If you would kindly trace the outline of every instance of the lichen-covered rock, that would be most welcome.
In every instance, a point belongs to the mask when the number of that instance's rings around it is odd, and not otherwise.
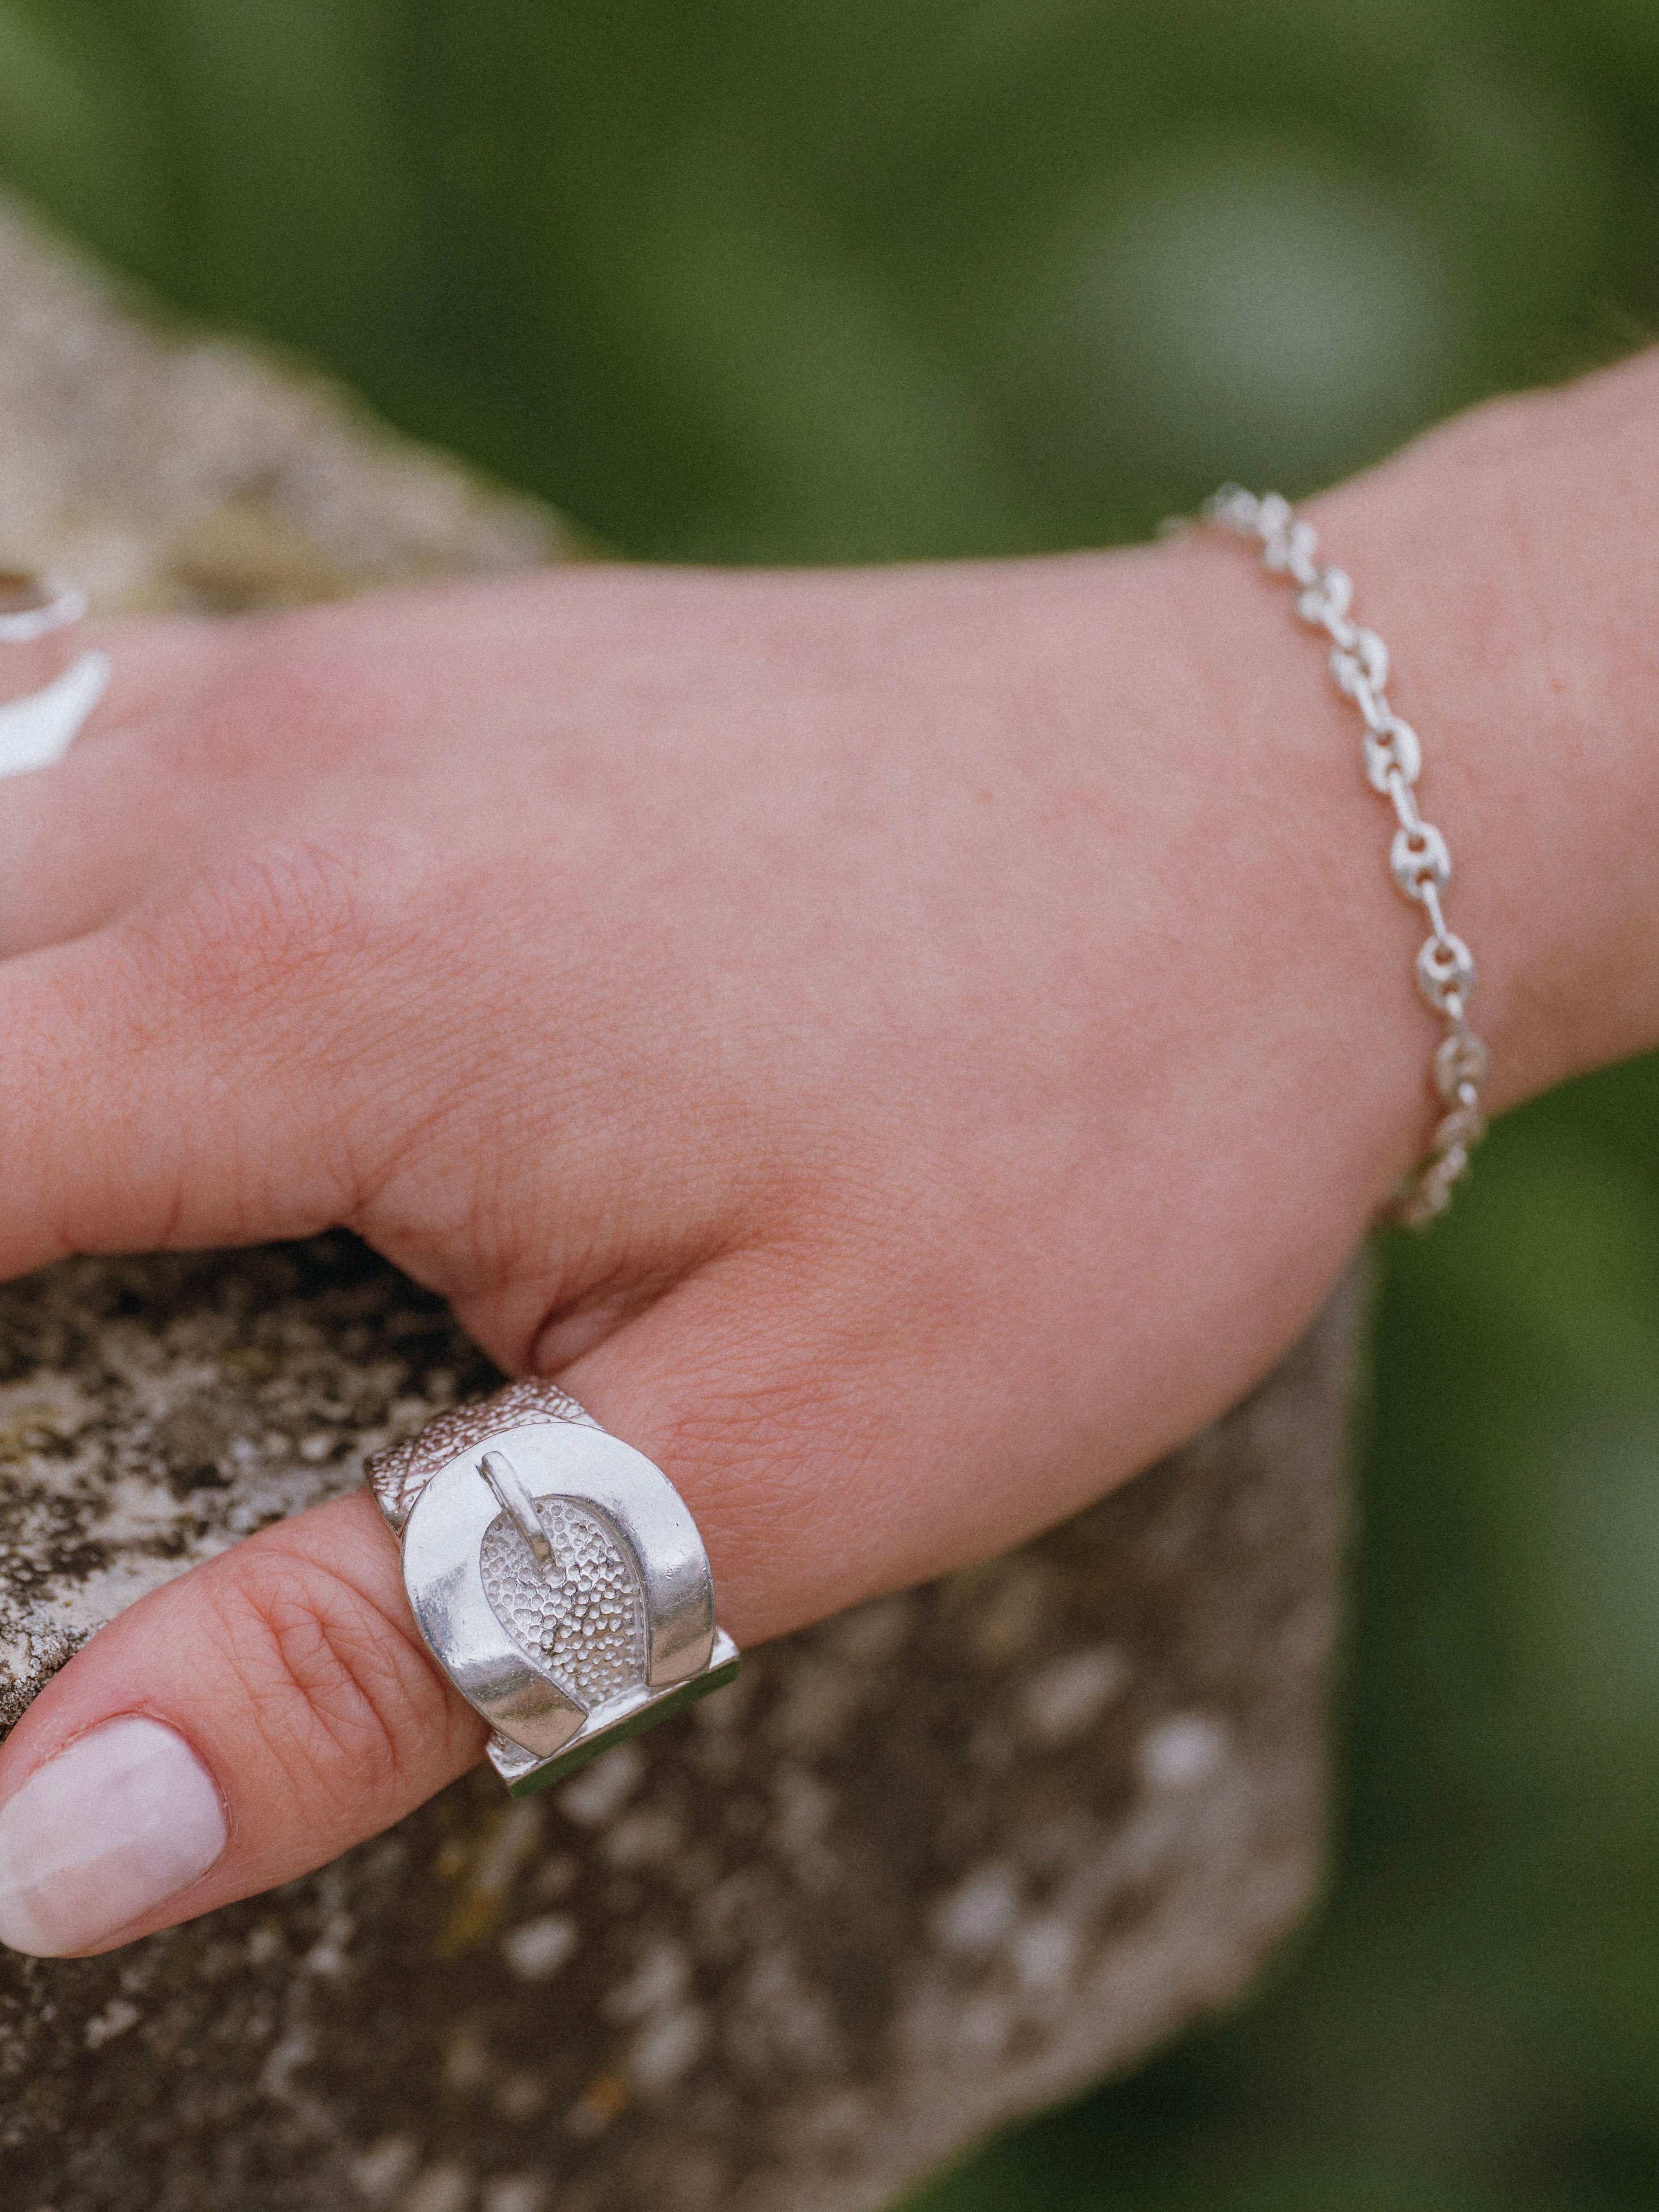
[[[50,1674],[100,1625],[146,1591],[256,1528],[361,1483],[362,1460],[453,1400],[492,1387],[498,1377],[441,1310],[389,1271],[320,1259],[333,1245],[221,1261],[193,1256],[68,1263],[23,1284],[0,1287],[0,1732],[9,1727]]]
[[[1321,1705],[1335,1576],[1350,1304],[1344,1299],[1245,1407],[1091,1512],[995,1564],[871,1605],[750,1656],[738,1687],[605,1759],[549,1798],[514,1805],[485,1771],[318,1875],[94,1961],[0,1960],[0,2203],[23,2212],[861,2212],[988,2127],[1128,2058],[1196,2010],[1234,1997],[1310,1894],[1321,1836]],[[0,1731],[102,1619],[240,1534],[358,1481],[363,1457],[496,1379],[441,1306],[343,1236],[247,1254],[70,1263],[0,1292]],[[562,542],[547,516],[358,422],[337,398],[222,345],[160,337],[0,211],[0,556],[72,568],[106,606],[278,605],[372,581],[544,558]]]
[[[508,495],[443,456],[392,438],[324,380],[274,368],[242,346],[198,333],[162,331],[136,313],[116,287],[52,247],[0,202],[0,566],[60,568],[86,587],[100,611],[231,611],[314,601],[369,584],[526,565],[570,550],[574,538],[538,502]]]
[[[681,1721],[611,1753],[550,1799],[514,1805],[485,1772],[315,1877],[91,1962],[0,1959],[0,2170],[21,2212],[534,2212],[866,2208],[998,2119],[1060,2094],[1238,1990],[1308,1897],[1320,1831],[1320,1706],[1334,1576],[1346,1313],[1336,1308],[1276,1377],[1228,1420],[1090,1513],[995,1564],[871,1605],[750,1656],[742,1681]],[[98,1618],[249,1529],[356,1482],[364,1456],[495,1378],[437,1303],[340,1236],[243,1255],[70,1263],[0,1293],[0,1613],[15,1710]]]

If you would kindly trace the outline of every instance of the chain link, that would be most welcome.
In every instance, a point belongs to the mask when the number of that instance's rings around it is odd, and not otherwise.
[[[1351,619],[1353,582],[1342,569],[1317,564],[1317,533],[1278,493],[1259,496],[1228,484],[1205,504],[1206,519],[1235,535],[1259,541],[1264,567],[1297,586],[1296,611],[1303,621],[1324,631],[1330,640],[1329,666],[1334,682],[1362,717],[1364,766],[1370,787],[1390,802],[1398,823],[1389,852],[1390,871],[1401,894],[1425,910],[1431,929],[1416,957],[1419,994],[1446,1025],[1432,1063],[1432,1084],[1443,1107],[1423,1156],[1395,1192],[1389,1217],[1411,1226],[1425,1226],[1444,1211],[1485,1128],[1479,1099],[1490,1067],[1487,1048],[1468,1026],[1467,1009],[1478,978],[1469,947],[1447,927],[1440,898],[1453,873],[1449,850],[1444,835],[1418,811],[1414,791],[1423,767],[1420,742],[1410,726],[1391,710],[1386,695],[1390,657],[1382,639]]]

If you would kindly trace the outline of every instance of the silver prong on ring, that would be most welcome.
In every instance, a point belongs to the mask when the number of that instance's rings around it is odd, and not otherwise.
[[[542,1525],[534,1504],[509,1459],[499,1450],[486,1451],[478,1463],[478,1472],[512,1519],[528,1546],[541,1573],[547,1577],[555,1569],[553,1547]]]

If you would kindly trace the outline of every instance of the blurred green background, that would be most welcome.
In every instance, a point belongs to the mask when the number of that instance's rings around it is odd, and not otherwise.
[[[351,379],[391,418],[554,499],[607,544],[653,559],[821,560],[1037,549],[1139,535],[1229,474],[1304,490],[1486,392],[1566,374],[1644,341],[1659,325],[1659,0],[0,0],[0,178],[185,310],[301,348]],[[1432,1238],[1383,1246],[1371,1398],[1362,1425],[1356,1624],[1340,1706],[1345,1752],[1329,1905],[1250,2006],[1072,2108],[1018,2130],[917,2198],[912,2212],[1602,2212],[1659,2203],[1659,1065],[1639,1063],[1537,1103],[1492,1136],[1469,1195]]]

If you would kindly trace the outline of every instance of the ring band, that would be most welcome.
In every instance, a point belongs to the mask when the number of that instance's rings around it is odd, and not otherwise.
[[[367,1479],[390,1528],[400,1537],[405,1586],[419,1629],[441,1670],[492,1727],[488,1755],[514,1796],[526,1796],[571,1773],[603,1751],[733,1680],[740,1666],[737,1645],[716,1626],[710,1564],[693,1517],[666,1476],[641,1454],[606,1431],[574,1400],[550,1382],[522,1382],[435,1418],[412,1441],[369,1461]]]
[[[106,690],[112,672],[108,656],[96,650],[82,653],[56,679],[37,691],[0,705],[0,778],[22,774],[52,765],[69,750]],[[27,645],[78,622],[88,611],[87,595],[77,586],[55,575],[0,569],[0,647]]]
[[[88,599],[80,587],[58,576],[36,572],[0,569],[0,643],[28,643],[81,620],[88,611]]]

